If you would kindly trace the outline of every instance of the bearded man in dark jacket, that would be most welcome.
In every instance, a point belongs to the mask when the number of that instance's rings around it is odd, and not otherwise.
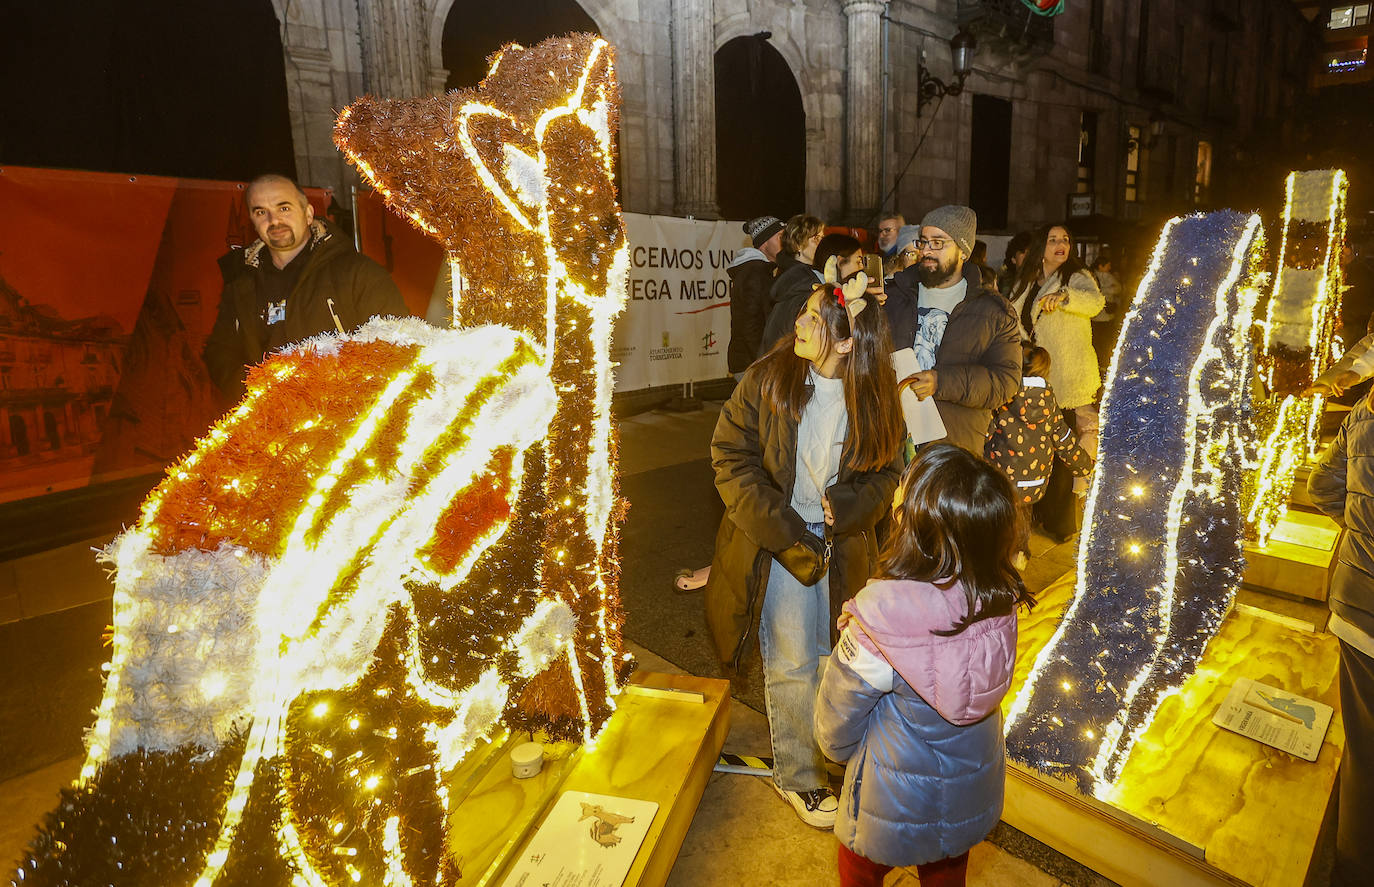
[[[739,251],[726,270],[730,280],[730,309],[731,329],[727,357],[729,371],[738,377],[754,360],[761,348],[764,327],[771,305],[771,289],[777,268],[775,260],[781,249],[783,222],[775,216],[762,216],[744,223],[744,231],[750,237],[752,246]]]
[[[1016,316],[1009,302],[990,287],[983,287],[979,267],[969,261],[976,235],[976,216],[972,208],[946,205],[929,212],[922,220],[917,264],[895,275],[887,286],[886,310],[891,328],[894,349],[914,348],[921,371],[903,380],[919,398],[933,397],[947,433],[944,439],[982,457],[994,410],[1010,401],[1021,386],[1021,346]]]
[[[260,238],[243,251],[240,273],[227,275],[215,323],[204,349],[204,358],[212,380],[229,399],[238,400],[245,392],[244,380],[247,368],[284,345],[328,331],[350,332],[374,316],[404,316],[409,313],[395,284],[381,265],[358,253],[338,230],[316,218],[305,194],[290,178],[267,174],[251,181],[245,194],[251,219]]]

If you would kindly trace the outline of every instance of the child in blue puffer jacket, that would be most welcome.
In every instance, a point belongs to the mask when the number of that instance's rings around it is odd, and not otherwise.
[[[969,850],[986,837],[1001,816],[1005,757],[1000,703],[1010,684],[1016,652],[1016,607],[1032,600],[1011,560],[1016,549],[1018,515],[1011,483],[999,469],[954,445],[937,445],[924,449],[908,469],[894,504],[894,531],[880,556],[879,576],[845,605],[838,624],[842,633],[825,669],[815,709],[815,737],[828,758],[848,762],[836,824],[841,887],[880,887],[887,871],[896,866],[917,866],[922,887],[964,884]]]

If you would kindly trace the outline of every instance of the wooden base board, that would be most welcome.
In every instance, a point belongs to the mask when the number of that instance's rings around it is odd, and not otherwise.
[[[1248,607],[1234,609],[1207,648],[1193,675],[1164,703],[1134,749],[1109,797],[1098,801],[1016,765],[1009,766],[1003,820],[1126,887],[1162,885],[1260,885],[1264,887],[1291,887],[1304,883],[1326,816],[1344,740],[1337,689],[1337,643],[1332,637],[1303,630],[1289,621]],[[1317,761],[1313,764],[1213,725],[1211,718],[1239,676],[1278,686],[1333,706],[1337,710]],[[1075,575],[1071,572],[1043,591],[1035,610],[1021,619],[1016,674],[1003,708],[1010,706],[1038,652],[1051,637],[1074,591]]]
[[[658,811],[624,884],[656,887],[666,882],[729,729],[729,681],[641,672],[632,676],[633,685],[685,693],[624,693],[617,699],[618,709],[591,749],[572,743],[546,743],[544,768],[534,778],[514,779],[508,750],[529,739],[528,734],[509,735],[475,750],[450,777],[450,850],[461,865],[462,885],[500,885],[515,854],[528,843],[557,797],[569,789],[659,802]]]
[[[1265,546],[1245,545],[1244,549],[1247,565],[1243,582],[1247,587],[1321,601],[1326,600],[1331,568],[1335,565],[1340,529],[1334,521],[1323,515],[1290,510],[1279,523]]]

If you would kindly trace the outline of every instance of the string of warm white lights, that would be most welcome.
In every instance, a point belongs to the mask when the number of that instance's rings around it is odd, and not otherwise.
[[[1054,636],[1039,653],[1005,723],[1008,753],[1016,761],[1074,781],[1082,791],[1106,796],[1135,742],[1149,725],[1160,704],[1184,682],[1227,611],[1242,573],[1241,455],[1249,432],[1249,332],[1258,293],[1264,242],[1259,217],[1223,212],[1173,219],[1164,228],[1123,327],[1113,358],[1103,399],[1099,459],[1085,512],[1076,593]]]
[[[1340,310],[1341,271],[1338,259],[1345,232],[1346,175],[1341,169],[1292,172],[1287,178],[1279,265],[1263,328],[1263,348],[1258,362],[1268,395],[1257,410],[1259,448],[1254,475],[1246,485],[1247,520],[1258,543],[1263,546],[1285,513],[1296,473],[1301,464],[1316,453],[1323,398],[1302,395],[1331,362]]]
[[[338,145],[399,213],[441,241],[449,257],[456,330],[436,331],[417,320],[373,321],[351,336],[323,336],[275,355],[250,373],[246,400],[207,434],[145,502],[139,522],[106,552],[117,572],[112,663],[80,779],[62,798],[24,864],[24,876],[50,884],[127,883],[336,887],[355,883],[434,886],[461,878],[445,839],[451,792],[444,776],[483,741],[521,725],[593,744],[612,712],[631,659],[621,651],[615,433],[610,419],[612,323],[625,300],[630,257],[615,197],[612,136],[618,99],[612,51],[595,35],[570,35],[527,50],[512,44],[495,58],[481,88],[413,101],[360,100],[339,115]]]

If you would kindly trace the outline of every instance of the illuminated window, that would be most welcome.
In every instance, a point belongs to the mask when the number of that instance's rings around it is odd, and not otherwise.
[[[1198,141],[1194,190],[1194,204],[1200,204],[1205,202],[1209,194],[1212,163],[1212,145],[1207,141]]]
[[[1125,170],[1125,192],[1124,199],[1128,202],[1135,202],[1139,200],[1139,177],[1142,130],[1140,126],[1128,126],[1128,132],[1126,161]]]
[[[1367,3],[1332,7],[1328,24],[1328,29],[1333,30],[1368,25],[1370,17],[1371,4]]]
[[[1358,48],[1348,50],[1327,53],[1325,57],[1325,67],[1329,73],[1340,73],[1361,68],[1367,63],[1367,48]]]

